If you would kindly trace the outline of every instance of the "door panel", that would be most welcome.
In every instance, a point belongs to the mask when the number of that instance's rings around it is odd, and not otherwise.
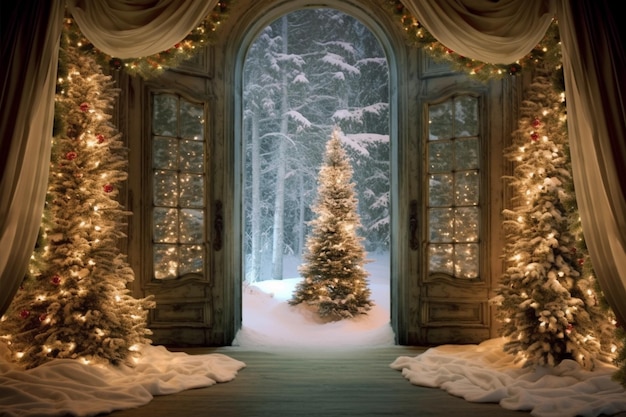
[[[502,115],[511,110],[508,104],[513,98],[507,80],[485,82],[472,80],[469,75],[456,73],[444,64],[435,64],[423,51],[419,56],[418,94],[415,98],[416,108],[416,134],[409,138],[407,149],[416,150],[405,162],[412,177],[407,179],[409,194],[418,198],[401,203],[409,207],[411,236],[407,241],[410,263],[414,264],[415,276],[408,278],[411,297],[409,304],[419,308],[411,309],[407,344],[434,345],[449,343],[477,343],[495,336],[497,332],[489,303],[493,288],[502,272],[502,262],[494,262],[494,256],[499,256],[499,251],[494,249],[502,245],[503,237],[499,227],[495,228],[492,216],[498,218],[502,208],[503,140],[508,142],[511,130],[510,120]]]
[[[129,182],[130,208],[134,214],[129,225],[129,261],[137,273],[134,290],[139,296],[155,296],[156,306],[150,313],[148,326],[154,334],[150,338],[157,344],[184,346],[215,344],[216,316],[213,295],[215,284],[212,273],[214,263],[216,238],[214,224],[216,214],[213,196],[213,172],[210,168],[210,159],[214,153],[213,124],[213,101],[209,53],[208,49],[175,71],[167,71],[155,79],[143,80],[138,77],[123,77],[120,81],[127,84],[121,101],[128,116],[124,127],[131,151],[129,163]]]

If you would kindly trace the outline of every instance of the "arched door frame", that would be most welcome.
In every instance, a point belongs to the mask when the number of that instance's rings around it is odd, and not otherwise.
[[[409,85],[409,71],[417,65],[409,62],[410,49],[406,45],[401,29],[379,2],[371,0],[333,0],[313,3],[302,0],[275,1],[269,0],[253,0],[245,11],[236,17],[237,21],[230,30],[225,50],[224,69],[225,101],[224,132],[227,160],[225,168],[234,174],[227,177],[230,184],[225,184],[234,200],[232,213],[226,221],[231,221],[230,229],[235,237],[242,236],[242,120],[243,67],[247,50],[264,28],[283,15],[304,8],[331,8],[339,10],[361,21],[378,39],[386,55],[389,69],[390,105],[390,222],[390,289],[391,323],[396,336],[396,343],[404,345],[408,337],[409,291],[408,242],[408,209],[401,207],[399,197],[407,187],[407,181],[399,171],[406,164],[399,158],[406,158],[408,153],[402,149],[407,142],[407,136],[415,132],[415,127],[409,123],[409,114],[415,106],[409,105],[409,93],[400,86]],[[233,308],[232,312],[222,311],[225,320],[232,314],[233,328],[224,330],[234,336],[242,323],[242,300],[241,291],[243,275],[242,264],[242,238],[234,238],[226,241],[224,260],[224,271],[231,270],[232,283],[226,283],[224,297]],[[241,2],[237,2],[238,9],[243,9]]]

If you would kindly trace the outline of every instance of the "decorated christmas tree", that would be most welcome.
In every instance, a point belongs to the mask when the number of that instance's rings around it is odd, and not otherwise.
[[[341,142],[340,131],[336,128],[327,142],[324,163],[319,172],[317,201],[312,209],[317,217],[310,222],[312,229],[308,236],[304,261],[299,270],[303,278],[297,285],[290,303],[294,305],[302,303],[315,307],[320,317],[336,320],[354,317],[359,314],[366,314],[373,304],[369,297],[371,293],[368,287],[368,273],[363,267],[367,260],[361,237],[357,233],[360,226],[360,218],[357,211],[357,199],[352,181],[353,169]]]
[[[513,208],[504,211],[505,220],[504,225],[508,243],[505,248],[507,267],[494,301],[497,306],[497,314],[502,323],[501,332],[507,339],[504,350],[515,355],[527,366],[541,365],[554,366],[566,359],[574,360],[587,369],[591,369],[596,360],[610,361],[613,337],[610,323],[605,310],[600,305],[596,285],[591,274],[585,274],[583,270],[587,256],[580,249],[574,229],[571,207],[573,189],[565,123],[563,100],[553,87],[550,75],[554,72],[538,68],[521,107],[521,117],[512,145],[507,151],[507,156],[514,164],[514,173],[510,182],[514,190]]]
[[[127,286],[135,276],[118,246],[128,214],[117,200],[120,185],[126,178],[127,151],[110,121],[110,115],[117,92],[110,77],[104,74],[92,57],[80,53],[66,41],[61,53],[56,108],[57,131],[53,140],[48,192],[39,242],[33,255],[30,270],[10,307],[0,323],[0,336],[9,346],[17,363],[29,369],[55,358],[81,359],[86,363],[132,364],[138,346],[151,341],[146,338],[150,333],[146,326],[147,309],[154,307],[151,299],[133,299]]]

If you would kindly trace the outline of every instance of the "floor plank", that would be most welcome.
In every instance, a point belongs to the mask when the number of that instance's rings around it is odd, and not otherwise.
[[[496,404],[476,404],[450,395],[441,389],[420,387],[410,384],[400,373],[388,366],[399,356],[415,356],[425,350],[417,347],[392,346],[394,347],[342,350],[252,350],[234,347],[191,349],[184,350],[190,354],[209,353],[222,353],[246,363],[246,368],[242,369],[233,381],[199,389],[184,391],[178,394],[156,397],[148,404],[139,408],[119,411],[110,414],[111,417],[190,417],[207,416],[230,417],[288,417],[311,416],[337,417],[404,416],[434,417],[438,416],[479,417],[524,417],[530,413],[506,410]]]

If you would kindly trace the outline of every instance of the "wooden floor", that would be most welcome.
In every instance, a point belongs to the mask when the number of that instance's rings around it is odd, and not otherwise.
[[[425,349],[415,347],[395,346],[391,347],[335,351],[255,350],[234,347],[191,349],[184,350],[190,354],[203,353],[222,353],[247,364],[234,380],[205,388],[185,391],[177,394],[156,397],[148,404],[139,408],[118,411],[108,415],[112,417],[296,417],[302,416],[345,417],[395,416],[444,417],[526,417],[529,413],[506,410],[496,404],[484,404],[472,403],[450,395],[441,389],[420,387],[413,385],[389,365],[399,356],[416,356]]]

